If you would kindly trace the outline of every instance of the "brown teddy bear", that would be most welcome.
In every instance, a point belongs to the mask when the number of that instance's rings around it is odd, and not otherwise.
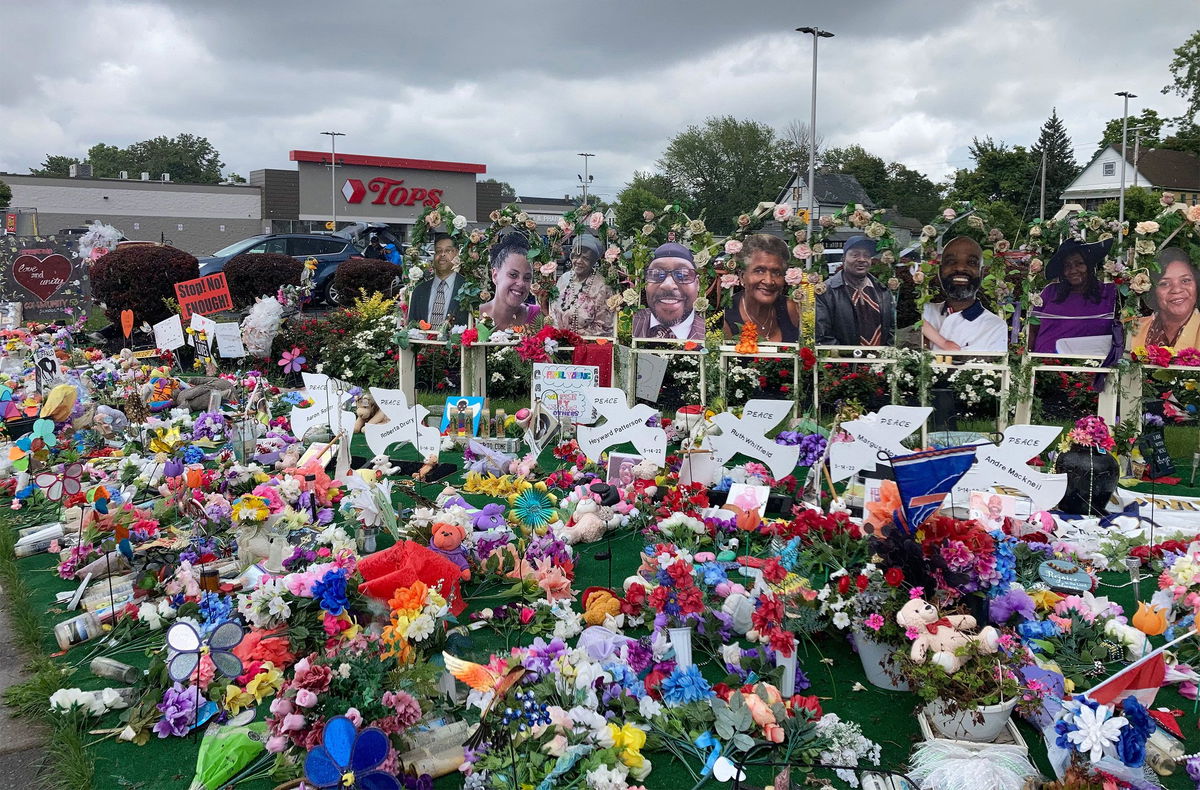
[[[924,663],[928,654],[932,652],[931,661],[941,667],[951,675],[963,666],[963,658],[955,653],[956,648],[975,642],[983,653],[996,653],[999,634],[992,626],[985,626],[978,635],[967,634],[962,631],[976,628],[975,618],[969,615],[951,615],[939,617],[937,608],[923,599],[916,598],[908,601],[896,615],[896,621],[902,627],[917,631],[918,635],[914,640],[909,654],[914,662]]]

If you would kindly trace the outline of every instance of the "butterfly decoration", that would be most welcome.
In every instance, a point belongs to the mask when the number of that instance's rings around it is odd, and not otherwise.
[[[390,743],[387,736],[380,728],[368,727],[358,733],[351,719],[338,715],[326,723],[322,736],[322,742],[308,753],[304,764],[305,781],[308,786],[325,790],[349,787],[361,790],[400,790],[401,786],[396,777],[381,768],[388,755]]]
[[[202,656],[207,653],[217,673],[228,678],[236,678],[243,673],[242,661],[230,652],[242,642],[244,632],[240,623],[229,621],[221,624],[205,639],[191,622],[175,622],[167,631],[166,640],[169,651],[167,666],[168,675],[173,681],[180,682],[191,676],[198,668]]]
[[[34,479],[35,484],[44,491],[47,498],[56,502],[61,501],[65,496],[73,496],[82,490],[81,481],[83,465],[79,463],[71,463],[66,466],[62,474],[57,474],[50,472],[44,472],[37,475]]]

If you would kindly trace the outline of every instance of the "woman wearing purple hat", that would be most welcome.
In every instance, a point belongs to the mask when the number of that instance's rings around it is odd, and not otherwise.
[[[694,309],[699,293],[698,275],[691,251],[680,243],[668,242],[655,250],[645,272],[645,307],[636,312],[633,319],[633,337],[650,339],[703,341],[705,326],[704,317]]]
[[[1029,326],[1030,349],[1034,353],[1054,354],[1058,353],[1108,355],[1115,338],[1121,338],[1120,326],[1115,317],[1117,293],[1116,284],[1100,282],[1097,272],[1113,241],[1109,240],[1088,244],[1069,239],[1062,243],[1047,265],[1047,277],[1052,281],[1039,295],[1029,316],[1037,321]]]

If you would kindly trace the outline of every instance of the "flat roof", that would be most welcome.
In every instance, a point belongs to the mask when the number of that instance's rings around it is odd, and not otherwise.
[[[398,168],[480,174],[486,172],[486,165],[471,163],[349,154],[337,153],[339,164],[391,168]],[[328,164],[330,152],[291,150],[289,154],[290,161]]]

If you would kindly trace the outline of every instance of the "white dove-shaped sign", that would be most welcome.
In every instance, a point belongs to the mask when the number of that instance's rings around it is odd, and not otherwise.
[[[422,459],[437,457],[440,449],[441,439],[438,429],[424,423],[428,409],[420,404],[409,406],[403,390],[371,387],[371,394],[380,409],[389,419],[388,423],[364,425],[363,431],[368,445],[375,456],[385,456],[389,446],[397,442],[411,444],[416,447]]]
[[[834,482],[846,479],[865,469],[874,469],[879,460],[878,453],[882,451],[892,455],[909,454],[912,450],[901,445],[901,440],[918,430],[933,411],[932,407],[917,407],[885,405],[879,411],[866,414],[856,419],[842,423],[841,428],[850,435],[851,441],[831,441],[829,452],[830,475]]]
[[[589,400],[598,420],[602,417],[605,421],[598,426],[579,425],[577,432],[578,444],[588,459],[598,461],[605,450],[625,442],[632,442],[639,454],[661,466],[665,464],[667,439],[662,427],[650,427],[645,423],[659,413],[646,404],[638,404],[631,408],[627,405],[627,396],[622,390],[609,387],[586,391],[584,413],[587,413],[586,404]]]
[[[967,503],[971,491],[987,491],[998,485],[1023,491],[1032,501],[1032,509],[1036,511],[1054,508],[1066,492],[1067,478],[1066,474],[1046,474],[1035,470],[1026,463],[1045,450],[1056,440],[1062,429],[1056,426],[1032,425],[1023,424],[1010,426],[1003,433],[1004,438],[1000,444],[982,443],[976,451],[976,462],[954,488],[951,495],[956,502]]]
[[[707,446],[712,451],[714,461],[723,466],[738,453],[763,462],[776,479],[785,477],[793,472],[798,461],[800,448],[796,446],[781,445],[766,437],[766,433],[786,419],[794,405],[789,401],[761,399],[752,399],[745,404],[740,418],[729,412],[722,412],[714,416],[712,422],[722,431],[719,435],[708,435]]]
[[[290,417],[293,434],[301,440],[311,427],[326,426],[335,435],[344,431],[348,440],[356,419],[355,412],[341,408],[343,388],[339,383],[322,374],[302,373],[307,398],[313,402],[311,406],[294,406]]]

